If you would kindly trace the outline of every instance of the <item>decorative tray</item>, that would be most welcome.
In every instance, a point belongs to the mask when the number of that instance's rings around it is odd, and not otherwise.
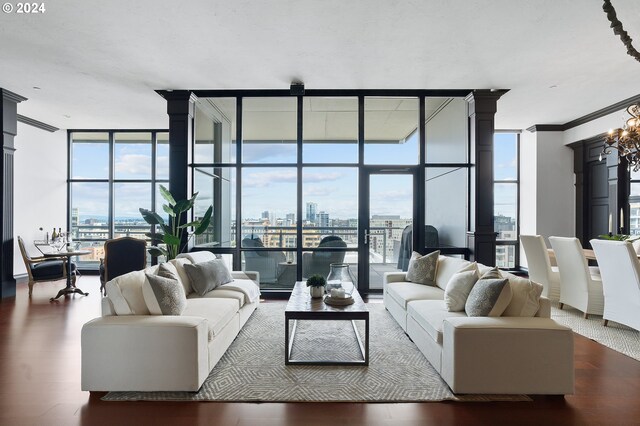
[[[335,306],[345,306],[350,305],[354,303],[354,301],[353,297],[343,298],[332,298],[331,296],[327,295],[324,299],[324,303]]]

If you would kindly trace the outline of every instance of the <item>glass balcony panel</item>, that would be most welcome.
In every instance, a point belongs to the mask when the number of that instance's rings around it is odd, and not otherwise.
[[[305,97],[303,103],[304,107],[303,114],[303,163],[358,163],[358,98],[339,98]]]
[[[297,168],[277,168],[253,167],[242,169],[242,247],[266,247],[295,248],[297,244],[297,234],[295,225],[290,225],[292,216],[297,210],[296,202],[297,196]]]
[[[196,103],[195,122],[195,132],[194,163],[236,163],[236,98],[202,98]]]
[[[247,163],[296,163],[297,159],[297,101],[295,97],[279,98],[263,98],[243,98],[243,121],[242,162]]]
[[[425,98],[425,119],[426,163],[466,163],[468,159],[468,106],[466,100],[459,98]]]
[[[151,179],[152,171],[152,155],[151,134],[146,132],[132,132],[128,133],[118,132],[114,134],[114,179],[140,179],[147,180]]]
[[[496,133],[494,136],[494,175],[496,181],[505,180],[515,181],[518,177],[517,168],[517,147],[518,135],[515,133]]]
[[[417,98],[386,98],[366,97],[365,102],[365,164],[414,165],[418,163],[419,157],[419,146],[418,123],[419,107]]]
[[[109,134],[100,132],[72,132],[71,137],[72,142],[71,149],[71,175],[73,179],[109,179]]]
[[[446,167],[428,167],[425,172],[426,179],[425,188],[426,205],[425,210],[425,247],[466,247],[466,238],[468,207],[468,177],[469,169],[465,167],[450,168]]]
[[[236,247],[235,236],[236,230],[235,226],[236,204],[236,170],[232,167],[200,167],[194,169],[194,192],[199,192],[194,207],[194,218],[198,220],[202,218],[209,207],[213,206],[212,218],[209,226],[205,233],[195,236],[195,245],[199,247]]]
[[[497,240],[517,240],[517,199],[518,183],[496,183],[494,186],[494,230],[498,233]]]

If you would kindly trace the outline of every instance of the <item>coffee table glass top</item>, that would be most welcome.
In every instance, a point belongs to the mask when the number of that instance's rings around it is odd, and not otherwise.
[[[324,303],[324,298],[311,298],[309,290],[305,282],[296,282],[286,307],[285,312],[353,312],[368,312],[366,306],[359,293],[355,289],[352,295],[354,302],[353,304],[344,306],[332,306]]]

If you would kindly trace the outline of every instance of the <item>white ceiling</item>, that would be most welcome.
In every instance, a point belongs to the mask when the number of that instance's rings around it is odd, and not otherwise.
[[[425,88],[429,89],[496,88],[511,89],[498,103],[497,128],[524,128],[537,123],[563,123],[640,93],[640,63],[632,58],[610,28],[600,1],[592,0],[455,0],[449,1],[347,0],[206,0],[193,1],[139,0],[81,1],[61,0],[45,3],[46,13],[37,15],[0,14],[0,86],[30,99],[19,106],[19,113],[61,128],[167,128],[166,104],[154,89],[182,89],[287,88],[292,80],[299,79],[312,89],[361,88]],[[640,6],[636,0],[612,0],[619,17],[640,50]]]

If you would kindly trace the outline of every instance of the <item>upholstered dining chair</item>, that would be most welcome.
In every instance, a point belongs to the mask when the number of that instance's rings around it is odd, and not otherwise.
[[[19,248],[27,271],[28,277],[29,297],[31,297],[33,289],[33,285],[37,282],[45,282],[61,280],[67,278],[67,263],[65,259],[48,258],[42,257],[31,257],[26,250],[24,242],[22,238],[18,235],[17,239]],[[72,282],[75,286],[76,276],[76,267],[75,263],[71,263],[72,269]]]
[[[533,281],[543,285],[543,296],[553,301],[558,301],[560,297],[560,275],[558,267],[552,267],[550,261],[546,245],[542,236],[538,235],[521,235],[520,239],[525,252],[528,266],[529,278]]]
[[[603,322],[606,327],[609,320],[640,330],[640,263],[636,252],[631,243],[623,241],[611,241],[594,239],[590,241],[600,268],[604,293],[604,305]]]
[[[104,243],[104,258],[101,259],[100,271],[101,291],[106,293],[105,283],[117,277],[136,270],[143,270],[146,266],[147,262],[146,241],[141,239],[130,237],[123,237],[114,239],[108,240]]]
[[[549,239],[555,253],[561,278],[560,303],[561,310],[565,303],[583,312],[586,319],[589,314],[603,315],[604,299],[601,275],[592,273],[588,266],[580,241],[576,238],[557,237],[553,236]]]
[[[321,275],[326,278],[329,274],[330,270],[330,265],[333,263],[343,263],[346,253],[343,251],[326,251],[322,251],[306,252],[302,254],[302,258],[303,262],[302,271],[304,277],[307,278],[317,274]],[[322,238],[318,245],[318,248],[346,248],[347,246],[343,239],[337,236],[327,236]]]

